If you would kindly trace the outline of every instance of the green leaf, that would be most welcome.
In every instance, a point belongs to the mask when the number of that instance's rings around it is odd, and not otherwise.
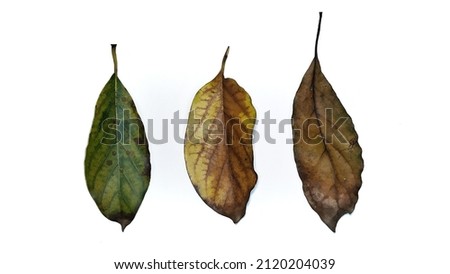
[[[150,155],[144,127],[132,98],[117,76],[116,45],[112,45],[112,52],[114,64],[114,73],[101,92],[96,105],[94,118],[86,151],[85,166],[85,175],[89,192],[104,216],[112,221],[120,223],[123,231],[127,225],[132,222],[141,204],[149,185],[150,175]]]

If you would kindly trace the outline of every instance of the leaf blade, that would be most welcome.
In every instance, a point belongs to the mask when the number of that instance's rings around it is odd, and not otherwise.
[[[117,61],[115,53],[115,45],[112,46],[114,65],[114,73],[104,87],[98,98],[86,152],[85,163],[85,176],[88,189],[97,206],[104,216],[112,221],[117,221],[122,227],[122,231],[133,220],[148,189],[150,177],[150,154],[143,124],[130,94],[117,76]]]
[[[294,99],[292,122],[294,137],[294,155],[299,175],[303,183],[304,193],[310,205],[319,215],[322,220],[331,230],[335,231],[337,223],[344,214],[352,213],[358,199],[358,192],[362,184],[361,176],[363,168],[362,150],[358,142],[358,137],[352,120],[337,96],[332,87],[322,72],[319,60],[317,56],[317,36],[316,43],[315,56],[304,76]],[[319,21],[318,36],[321,21]]]
[[[215,78],[203,86],[196,94],[193,101],[186,131],[185,144],[185,159],[187,171],[193,185],[199,195],[207,205],[220,214],[230,218],[236,223],[245,215],[246,207],[251,191],[256,184],[257,175],[253,167],[253,158],[252,137],[253,127],[256,117],[256,111],[247,92],[234,80],[223,76],[224,67],[228,52],[228,48],[223,59],[221,70]],[[234,129],[239,125],[239,130]]]

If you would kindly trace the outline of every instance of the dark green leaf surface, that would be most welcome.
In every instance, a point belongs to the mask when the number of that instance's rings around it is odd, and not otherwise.
[[[117,76],[117,65],[115,49],[116,45],[112,45],[112,49],[114,64],[114,73],[103,89],[98,99],[95,110],[95,114],[86,151],[85,166],[85,175],[88,188],[90,193],[103,215],[112,221],[120,223],[123,231],[134,218],[149,186],[150,174],[150,154],[143,124],[130,95]]]

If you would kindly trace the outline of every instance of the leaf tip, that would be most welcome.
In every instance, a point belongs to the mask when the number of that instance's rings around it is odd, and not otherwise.
[[[337,224],[341,217],[347,214],[351,214],[353,210],[354,209],[345,210],[341,209],[334,215],[332,217],[324,215],[320,215],[321,218],[323,222],[327,225],[329,229],[335,233],[336,231]]]
[[[126,218],[122,219],[117,220],[117,221],[121,226],[122,231],[123,233],[125,229],[131,222],[131,220],[129,219],[124,219]]]
[[[233,222],[235,224],[237,224],[245,215],[245,208],[242,212],[242,210],[237,210],[234,212],[230,214],[224,215],[230,218]]]
[[[238,224],[238,223],[242,218],[244,216],[240,216],[238,217],[230,217],[230,218],[233,222],[234,224]]]
[[[337,221],[333,221],[329,222],[324,222],[330,230],[334,233],[336,232]]]

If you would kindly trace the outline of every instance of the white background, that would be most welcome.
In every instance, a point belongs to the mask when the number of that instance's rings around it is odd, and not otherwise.
[[[328,273],[448,273],[450,164],[448,109],[450,67],[449,10],[443,1],[376,1],[364,4],[356,1],[42,1],[3,1],[0,5],[0,86],[1,98],[0,243],[1,273],[115,273],[113,261],[186,260],[225,260],[255,263],[257,259],[294,258],[335,258],[336,266]],[[236,79],[251,95],[260,120],[268,110],[272,118],[280,120],[291,118],[293,98],[303,75],[312,60],[319,11],[324,11],[319,48],[322,69],[354,121],[359,134],[365,162],[360,199],[353,214],[344,216],[338,224],[336,233],[332,233],[309,206],[303,194],[293,158],[292,146],[285,143],[291,135],[290,126],[282,134],[274,124],[270,133],[278,142],[273,145],[261,138],[254,146],[255,166],[259,179],[248,206],[246,216],[237,224],[209,209],[197,195],[188,178],[184,163],[183,146],[173,140],[173,126],[169,124],[169,142],[161,145],[151,144],[152,177],[149,190],[135,219],[122,234],[119,224],[111,222],[102,216],[89,194],[84,179],[84,155],[97,97],[113,71],[110,44],[117,43],[120,78],[132,95],[143,120],[154,119],[153,135],[160,138],[162,119],[171,119],[176,111],[185,119],[196,91],[218,73],[225,48],[231,46],[225,75]],[[260,123],[255,129],[263,136],[264,128]]]

